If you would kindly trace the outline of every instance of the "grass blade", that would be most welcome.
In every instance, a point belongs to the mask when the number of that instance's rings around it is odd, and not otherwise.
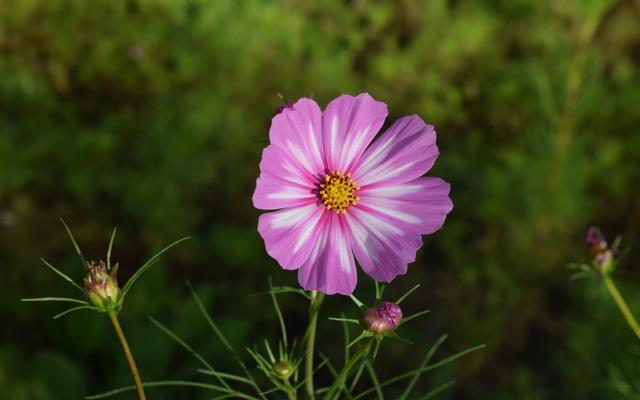
[[[418,399],[419,400],[427,400],[432,398],[455,384],[455,380],[451,380],[435,388],[423,396]]]
[[[411,320],[426,314],[430,312],[430,310],[424,310],[417,313],[411,315],[402,319],[399,325],[401,325]]]
[[[68,226],[62,218],[59,218],[62,223],[63,224],[72,243],[81,261],[83,268],[85,268],[87,264],[87,263],[82,253],[80,248],[77,243],[71,231]]]
[[[80,306],[69,309],[58,314],[53,317],[54,320],[59,318],[70,313],[80,310],[87,309],[91,309],[97,311],[104,312],[104,310],[99,308],[87,305],[82,305],[84,306]]]
[[[172,386],[193,387],[206,389],[234,395],[238,398],[249,400],[256,400],[256,398],[246,394],[215,385],[200,382],[184,381],[179,381],[164,381],[144,382],[143,387],[147,388],[167,386]],[[135,390],[135,386],[131,385],[106,392],[84,397],[88,400],[94,400],[106,398],[122,393]]]
[[[401,374],[395,377],[389,379],[381,383],[379,387],[383,387],[408,378],[412,376],[417,372],[422,373],[430,371],[438,368],[454,361],[468,354],[484,348],[487,346],[483,344],[468,349],[455,354],[436,363],[417,370]],[[365,390],[354,397],[354,400],[357,400],[366,396],[376,390],[373,388],[369,389]]]
[[[44,297],[40,298],[27,298],[19,299],[23,302],[65,302],[76,303],[85,305],[89,305],[90,304],[86,301],[73,298],[55,297]]]
[[[181,338],[161,323],[152,317],[148,317],[153,324],[190,353],[203,365],[211,372],[217,372],[214,367],[205,360],[204,357],[197,352]],[[218,377],[219,382],[227,389],[231,389],[226,382],[222,378]]]
[[[279,322],[282,334],[285,351],[288,347],[288,343],[286,327],[275,293],[273,293],[273,287],[271,278],[269,276],[269,282],[270,292],[272,300]]]
[[[148,268],[158,260],[160,256],[173,247],[182,242],[189,239],[191,237],[184,237],[172,243],[161,250],[154,255],[142,266],[136,271],[126,283],[122,289],[122,298],[124,298],[134,283],[145,273]]]
[[[409,394],[417,382],[421,374],[420,371],[426,367],[437,350],[441,345],[447,339],[447,335],[445,334],[438,339],[427,353],[420,366],[416,371],[414,375],[400,398],[400,400],[408,399]]]
[[[370,361],[371,360],[366,359],[364,363],[368,371],[368,372],[376,390],[376,394],[378,398],[378,400],[384,400],[384,396],[380,386],[380,383],[376,373]]]
[[[110,240],[107,253],[107,270],[110,271],[111,271],[111,256],[112,248],[117,228],[114,228]]]
[[[197,372],[206,375],[214,376],[220,379],[227,379],[232,380],[250,385],[253,385],[253,381],[238,375],[221,372],[214,369],[213,370],[209,369],[198,369]]]
[[[324,355],[325,354],[320,353],[319,355],[325,360],[326,360],[327,367],[330,373],[335,380],[338,376],[338,373],[331,363],[329,358]],[[347,387],[346,382],[342,381],[344,382],[340,385],[340,390],[334,395],[337,396],[340,394],[340,391],[344,393],[345,394],[347,399],[352,400],[353,400],[353,398],[348,388]]]
[[[48,267],[61,277],[70,283],[76,288],[84,294],[85,293],[83,289],[67,275],[62,272],[54,267],[44,259],[42,258],[41,257],[41,261]]]
[[[360,324],[360,321],[356,319],[353,319],[341,317],[330,317],[327,319],[334,321],[342,322],[345,323],[349,323]]]
[[[395,303],[399,305],[402,301],[403,301],[411,294],[421,286],[421,284],[418,284],[409,290],[397,300],[396,301]]]
[[[245,374],[253,383],[254,388],[260,397],[265,400],[267,399],[255,381],[255,380],[243,361],[239,357],[237,352],[229,342],[208,313],[204,305],[191,284],[187,280],[187,285],[198,308],[202,315],[205,319],[218,338],[223,344],[233,355],[236,360]]]

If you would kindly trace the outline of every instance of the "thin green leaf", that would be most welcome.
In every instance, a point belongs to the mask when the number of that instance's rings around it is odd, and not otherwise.
[[[378,398],[378,400],[384,400],[384,396],[380,386],[380,383],[376,373],[370,361],[368,359],[363,363],[365,364],[368,371],[371,379],[373,383],[376,390],[376,394]]]
[[[383,339],[379,337],[375,344],[373,352],[372,357],[374,360],[376,358],[378,353],[381,346],[382,340],[380,339]]]
[[[337,371],[331,363],[329,358],[324,355],[324,354],[321,353],[319,354],[322,359],[326,360],[328,370],[334,379],[338,378],[338,373]],[[340,386],[340,391],[339,391],[335,394],[334,398],[338,396],[339,396],[340,392],[344,392],[345,396],[346,394],[347,399],[352,400],[353,398],[347,387],[344,380]]]
[[[233,394],[239,398],[250,400],[255,400],[255,397],[239,392],[215,385],[200,382],[184,381],[174,380],[176,381],[163,381],[145,382],[141,385],[146,388],[169,386],[192,387],[207,389],[224,393]],[[110,397],[122,393],[135,390],[137,388],[133,385],[131,385],[106,392],[84,397],[88,400],[95,400]]]
[[[148,317],[153,324],[190,353],[207,369],[212,372],[217,372],[215,368],[209,363],[204,358],[204,357],[197,352],[181,338],[176,334],[164,325],[152,317]],[[226,388],[230,389],[227,383],[222,378],[218,377],[219,382]]]
[[[55,297],[43,297],[41,298],[25,298],[21,299],[21,301],[26,302],[65,302],[76,303],[85,305],[89,305],[90,304],[86,301],[73,298]]]
[[[425,367],[416,371],[412,371],[398,375],[385,381],[380,384],[380,387],[384,387],[394,383],[408,378],[414,375],[418,371],[421,373],[427,372],[438,368],[454,361],[468,354],[486,347],[487,346],[483,344],[468,349],[453,355],[440,361],[436,363]],[[354,400],[357,400],[366,396],[376,390],[373,388],[369,389],[365,390],[354,397]]]
[[[418,399],[419,400],[427,400],[432,398],[455,384],[455,380],[451,380],[435,388],[423,396]]]
[[[271,365],[267,359],[265,358],[259,353],[255,350],[253,350],[247,347],[246,349],[258,364],[258,366],[263,368],[265,372],[271,372]]]
[[[373,333],[369,331],[363,330],[361,334],[355,339],[350,343],[349,343],[347,347],[351,347],[352,346],[361,340],[368,338],[373,336]]]
[[[425,356],[419,368],[415,372],[413,376],[402,395],[399,400],[407,400],[410,393],[421,375],[421,370],[426,367],[441,344],[448,338],[446,334],[440,337],[432,346]]]
[[[234,398],[237,396],[236,393],[229,393],[231,394],[227,394],[220,396],[215,397],[210,400],[220,400]]]
[[[85,309],[91,309],[95,311],[104,312],[104,310],[99,308],[87,305],[82,305],[84,306],[80,306],[69,309],[58,314],[53,317],[54,320],[73,312]]]
[[[417,313],[411,315],[404,318],[400,321],[399,326],[411,320],[421,316],[429,313],[431,311],[429,310],[424,310]]]
[[[352,294],[351,293],[350,297],[359,308],[362,308],[364,305],[364,303],[363,303],[359,300]]]
[[[238,375],[221,372],[216,370],[206,369],[198,369],[197,372],[207,375],[218,377],[220,379],[227,379],[232,380],[251,385],[253,385],[254,382],[248,379]]]
[[[614,240],[612,244],[612,248],[614,249],[618,249],[620,247],[622,240],[623,239],[621,235],[617,235]]]
[[[70,283],[76,288],[84,294],[85,293],[83,289],[67,275],[62,272],[54,267],[44,259],[42,258],[41,257],[41,261],[48,267],[61,277]]]
[[[288,347],[288,343],[286,327],[276,296],[272,291],[273,287],[271,277],[269,277],[269,284],[272,301],[278,318],[281,330],[283,342],[286,350]]]
[[[360,321],[356,319],[353,319],[341,317],[330,317],[327,319],[334,321],[342,322],[345,323],[349,323],[360,324]]]
[[[311,297],[307,292],[303,290],[298,288],[294,288],[286,286],[274,286],[276,287],[272,287],[270,291],[266,292],[256,293],[255,295],[273,294],[288,293],[295,293],[299,294],[303,296],[310,301]]]
[[[596,278],[597,276],[596,272],[590,271],[580,271],[582,272],[577,272],[569,276],[570,281],[576,281],[581,279]]]
[[[124,286],[122,290],[122,298],[125,297],[132,286],[146,271],[151,265],[157,261],[160,256],[173,247],[178,244],[191,238],[187,236],[176,241],[167,246],[163,249],[154,255],[141,267],[134,273]]]
[[[200,298],[195,291],[189,282],[186,282],[196,303],[200,311],[203,316],[218,338],[229,351],[236,353],[235,350],[228,341],[217,325],[210,316],[207,311]]]
[[[208,313],[201,300],[192,286],[190,282],[187,281],[186,283],[199,310],[215,334],[227,349],[231,352],[243,371],[247,377],[254,382],[254,388],[260,397],[266,400],[266,398],[257,384],[255,380],[243,361],[239,357],[237,352],[229,342]]]
[[[347,324],[344,320],[344,314],[341,314],[343,320],[342,323],[343,330],[344,344],[345,347],[344,352],[344,359],[343,368],[347,363],[350,357],[350,349],[348,346],[349,342],[350,344],[350,339],[349,328]]]
[[[315,373],[323,367],[325,366],[328,361],[328,359],[327,359],[318,364],[314,370],[312,372],[311,377],[315,376]],[[296,385],[295,384],[294,388],[296,391],[300,389],[306,382],[310,377],[309,376],[305,376],[305,378]],[[328,391],[328,388],[324,389]]]
[[[403,301],[416,290],[422,285],[420,284],[418,284],[416,285],[410,289],[398,299],[395,303],[399,305],[402,301]]]
[[[117,228],[114,228],[110,240],[107,253],[107,270],[110,271],[111,271],[111,258],[112,248]]]
[[[62,223],[63,224],[72,243],[81,261],[83,268],[85,268],[87,264],[87,263],[71,231],[65,222],[62,218],[59,218]]]
[[[353,380],[349,389],[351,393],[354,389],[359,381],[360,378],[365,368],[364,363],[361,363],[357,370]]]
[[[272,364],[276,362],[276,360],[272,351],[269,343],[267,339],[265,337],[264,342],[265,348],[269,357],[269,361],[270,360]]]

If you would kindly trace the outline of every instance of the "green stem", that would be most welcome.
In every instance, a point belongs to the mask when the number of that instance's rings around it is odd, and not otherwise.
[[[130,367],[132,375],[133,376],[139,400],[146,400],[146,398],[140,376],[134,359],[116,314],[113,310],[109,314],[111,320],[117,335],[119,338],[124,352]]]
[[[615,285],[613,281],[609,276],[605,276],[604,281],[610,294],[618,306],[621,312],[625,318],[627,322],[637,337],[640,339],[640,327],[637,322],[631,311]]]
[[[285,381],[285,385],[286,389],[287,397],[288,400],[296,400],[297,396],[296,395],[296,390],[290,383],[289,379],[287,378]]]
[[[345,365],[338,375],[327,393],[323,399],[326,400],[331,400],[337,391],[345,381],[350,371],[356,364],[362,356],[366,354],[370,348],[375,338],[371,337],[366,339],[366,340],[360,347],[351,357]]]
[[[305,369],[305,375],[306,379],[305,386],[308,398],[312,400],[315,398],[313,377],[314,363],[314,351],[316,332],[317,321],[318,315],[324,296],[325,295],[316,291],[312,291],[309,312],[309,324],[307,334]]]

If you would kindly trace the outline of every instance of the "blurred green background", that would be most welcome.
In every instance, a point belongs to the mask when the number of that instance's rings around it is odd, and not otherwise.
[[[623,233],[625,254],[616,278],[631,307],[640,315],[640,195],[640,5],[636,1],[435,0],[369,1],[155,0],[0,0],[0,400],[71,399],[129,384],[128,369],[106,317],[82,311],[54,321],[50,317],[64,309],[62,305],[20,303],[18,298],[73,294],[72,290],[38,261],[42,256],[80,281],[83,273],[58,217],[66,218],[89,259],[104,258],[111,228],[119,228],[113,256],[120,264],[123,281],[150,255],[178,237],[192,234],[193,238],[172,251],[139,282],[120,316],[144,379],[199,379],[196,362],[147,320],[151,315],[171,327],[219,368],[234,371],[237,367],[197,312],[184,281],[191,280],[232,343],[240,349],[279,335],[276,318],[264,293],[270,275],[276,284],[296,285],[295,273],[284,272],[267,256],[256,230],[258,213],[251,204],[258,164],[280,93],[290,100],[311,95],[323,106],[338,94],[367,92],[389,104],[390,120],[415,112],[436,126],[441,155],[432,173],[451,182],[455,207],[442,230],[426,239],[415,263],[387,289],[392,299],[416,283],[424,284],[405,306],[406,313],[429,307],[432,313],[401,330],[415,345],[393,342],[384,347],[377,363],[382,378],[415,367],[424,351],[442,332],[451,335],[441,356],[484,342],[488,347],[421,381],[421,389],[453,376],[458,384],[440,398],[471,399],[640,399],[640,347],[601,285],[595,280],[570,281],[569,261],[589,261],[582,239],[589,222],[599,222],[610,237]],[[357,310],[346,297],[329,297],[321,318],[319,351],[341,357],[340,326],[325,319],[342,312],[355,317]],[[302,333],[306,323],[306,305],[293,295],[280,297],[292,333]],[[214,397],[200,390],[150,390],[153,399]],[[371,282],[361,275],[358,296],[371,300]]]

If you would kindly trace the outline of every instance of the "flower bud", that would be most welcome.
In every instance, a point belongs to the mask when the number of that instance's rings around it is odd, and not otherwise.
[[[599,254],[607,250],[608,245],[604,237],[597,226],[589,226],[585,240],[587,246],[594,255]]]
[[[282,113],[285,109],[289,109],[293,108],[293,103],[286,102],[285,104],[277,107],[276,110],[276,114],[278,114]]]
[[[587,232],[585,241],[593,256],[592,264],[599,273],[606,276],[611,273],[615,267],[618,254],[617,243],[610,247],[597,226],[590,226]]]
[[[109,310],[117,306],[120,294],[120,289],[115,275],[116,269],[113,269],[111,275],[108,271],[103,261],[98,262],[91,262],[87,263],[87,275],[84,280],[84,285],[86,293],[93,304],[97,307]]]
[[[272,367],[274,372],[279,378],[284,380],[289,378],[293,373],[294,372],[294,368],[292,364],[287,361],[279,361],[275,363],[274,363]]]
[[[366,329],[374,333],[380,333],[391,332],[397,328],[402,318],[402,311],[397,304],[389,302],[382,302],[374,307],[369,308],[364,315],[363,322]]]

